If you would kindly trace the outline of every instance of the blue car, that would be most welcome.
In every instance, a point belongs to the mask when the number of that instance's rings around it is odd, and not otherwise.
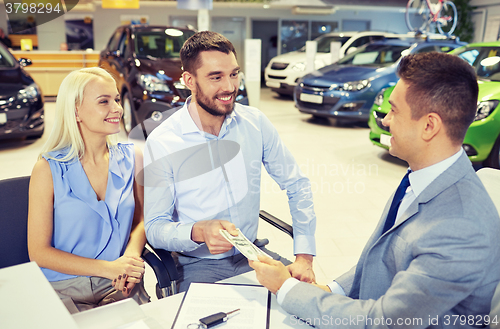
[[[412,38],[395,39],[373,42],[346,56],[336,63],[322,68],[305,76],[300,80],[294,90],[294,97],[295,105],[301,112],[311,114],[316,117],[331,117],[344,120],[359,121],[368,121],[370,110],[378,93],[382,90],[396,84],[398,80],[396,73],[397,66],[401,56],[432,51],[447,52],[466,44],[455,39],[435,38]]]

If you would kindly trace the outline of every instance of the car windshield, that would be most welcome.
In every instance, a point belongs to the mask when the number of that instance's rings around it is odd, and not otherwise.
[[[345,37],[337,36],[324,36],[316,39],[317,43],[317,52],[320,53],[329,53],[330,51],[332,41],[333,42],[340,42],[342,47],[345,43],[351,38],[346,36]],[[305,46],[298,51],[305,52],[306,48]]]
[[[7,49],[1,46],[0,47],[0,68],[5,67],[9,68],[14,67],[16,62],[14,57],[9,53]]]
[[[401,53],[408,48],[408,46],[400,45],[372,44],[369,44],[350,54],[340,60],[337,64],[365,66],[373,66],[378,67],[389,66],[398,61],[401,56]]]
[[[138,57],[165,58],[177,58],[181,55],[179,53],[184,43],[190,36],[194,34],[194,31],[183,31],[176,29],[170,28],[163,31],[141,31],[136,33],[135,40],[135,51]]]
[[[473,47],[471,48],[464,48],[454,54],[465,60],[474,67],[478,78],[494,81],[500,81],[500,47]]]

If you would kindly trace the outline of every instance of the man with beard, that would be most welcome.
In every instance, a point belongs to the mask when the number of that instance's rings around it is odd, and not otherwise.
[[[290,274],[297,279],[307,282],[315,282],[312,263],[315,252],[315,241],[314,237],[316,221],[309,180],[303,175],[293,157],[270,122],[258,109],[235,103],[240,81],[235,49],[229,40],[217,33],[205,31],[197,33],[187,40],[181,50],[180,55],[184,71],[183,80],[192,93],[183,107],[154,130],[147,139],[145,154],[145,224],[148,241],[155,247],[173,251],[181,277],[179,290],[185,291],[191,282],[214,282],[252,270],[246,260],[218,231],[224,229],[233,235],[238,235],[237,228],[251,241],[256,240],[260,197],[261,164],[282,189],[286,189],[293,222],[295,261],[287,267]]]

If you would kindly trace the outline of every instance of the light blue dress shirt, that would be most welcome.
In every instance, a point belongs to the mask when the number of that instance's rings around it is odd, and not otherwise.
[[[407,188],[406,193],[401,202],[396,218],[395,226],[400,223],[400,217],[424,190],[426,188],[440,175],[458,160],[464,151],[462,147],[456,154],[440,162],[425,168],[409,173],[410,186]],[[277,302],[281,305],[286,295],[299,281],[293,278],[289,278],[282,286],[277,293]],[[332,293],[340,294],[345,296],[345,292],[341,286],[335,281],[334,281],[326,285],[330,288]]]
[[[257,234],[260,199],[261,164],[282,189],[286,189],[293,222],[294,236],[294,254],[315,254],[315,241],[314,237],[316,222],[309,179],[304,176],[293,157],[281,140],[276,130],[267,118],[257,109],[236,103],[233,112],[226,116],[218,136],[208,134],[197,127],[188,110],[190,98],[185,105],[154,130],[148,137],[144,151],[145,179],[145,227],[148,240],[154,247],[183,253],[188,256],[203,258],[221,259],[238,253],[234,248],[224,254],[212,255],[205,244],[199,244],[191,240],[191,230],[196,221],[216,219],[226,220],[235,224],[249,240],[254,241]]]
[[[105,199],[98,201],[97,197],[78,158],[65,162],[61,162],[50,158],[44,155],[50,166],[54,188],[53,234],[52,241],[52,246],[57,249],[83,257],[109,261],[113,261],[123,255],[129,239],[135,206],[133,191],[135,156],[133,144],[123,143],[109,149],[109,172]],[[49,281],[58,281],[74,278],[78,276],[61,273],[45,268],[40,268]],[[67,148],[48,153],[53,158],[62,158],[69,152]]]

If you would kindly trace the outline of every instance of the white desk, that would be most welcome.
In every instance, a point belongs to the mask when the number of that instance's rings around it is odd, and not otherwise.
[[[162,328],[170,329],[173,323],[183,297],[185,293],[181,293],[156,301],[141,305],[140,307],[147,317],[153,318]],[[304,328],[304,324],[301,324],[281,308],[277,302],[276,296],[272,294],[271,299],[270,326],[271,329],[291,328]],[[252,271],[247,273],[221,281],[223,283],[250,284],[259,284],[256,278],[255,272]]]
[[[44,275],[35,262],[31,262],[0,269],[0,328],[5,329],[28,328],[53,329],[78,329],[77,325],[72,317]]]

